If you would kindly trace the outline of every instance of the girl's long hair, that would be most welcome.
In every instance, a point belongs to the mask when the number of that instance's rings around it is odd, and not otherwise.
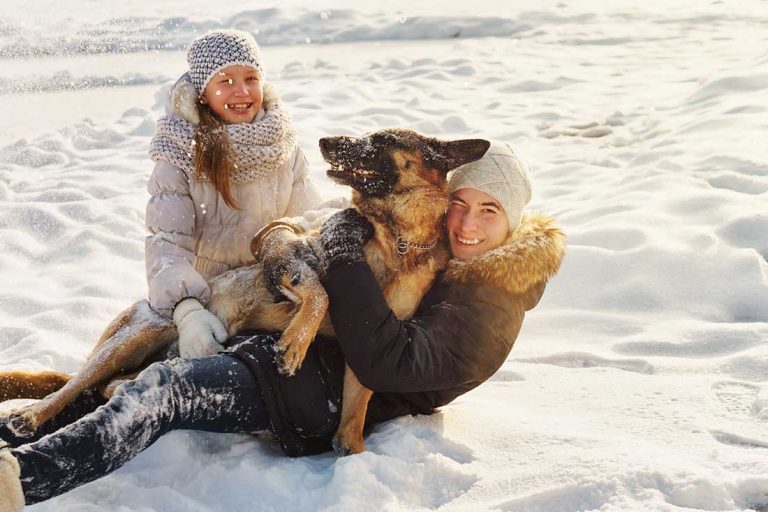
[[[194,156],[194,162],[196,170],[212,182],[215,188],[221,195],[227,205],[234,209],[240,209],[232,194],[230,179],[230,174],[234,169],[231,153],[231,145],[225,122],[221,122],[213,113],[209,106],[198,102],[198,111],[200,121],[194,136],[195,147]]]

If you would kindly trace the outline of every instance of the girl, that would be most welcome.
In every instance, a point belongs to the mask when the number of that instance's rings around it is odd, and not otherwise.
[[[174,87],[171,112],[158,120],[156,134],[151,143],[150,155],[156,164],[148,185],[151,196],[146,210],[146,225],[151,234],[146,238],[146,263],[150,305],[156,312],[173,317],[179,332],[179,348],[183,356],[194,357],[216,353],[227,335],[222,323],[203,307],[210,299],[209,279],[227,270],[254,261],[249,248],[253,235],[265,224],[279,217],[297,215],[317,205],[319,196],[309,178],[307,161],[297,144],[294,129],[273,88],[261,80],[263,73],[258,45],[249,33],[232,30],[221,30],[204,35],[193,42],[187,56],[189,71]]]
[[[426,296],[412,320],[400,321],[392,313],[361,251],[372,226],[354,210],[342,210],[325,223],[319,239],[329,259],[324,283],[331,299],[330,313],[339,342],[322,339],[313,343],[300,370],[291,378],[278,373],[270,347],[278,338],[273,335],[234,336],[237,343],[232,352],[196,359],[179,359],[152,364],[136,379],[120,386],[108,403],[78,421],[39,440],[10,450],[0,450],[0,512],[13,512],[62,493],[115,470],[170,430],[186,428],[223,432],[251,432],[270,429],[288,455],[297,456],[329,450],[338,423],[345,358],[361,382],[375,392],[368,409],[368,425],[406,414],[428,414],[488,379],[506,361],[527,310],[536,305],[549,278],[557,271],[564,251],[563,235],[551,219],[543,216],[521,216],[531,192],[524,165],[507,144],[493,144],[482,159],[457,169],[449,182],[453,195],[446,226],[454,259]],[[17,444],[5,429],[0,436]]]

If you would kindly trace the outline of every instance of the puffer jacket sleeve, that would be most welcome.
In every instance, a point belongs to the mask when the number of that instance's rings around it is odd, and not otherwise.
[[[301,148],[297,146],[293,156],[292,171],[294,176],[290,198],[284,216],[289,217],[297,216],[302,214],[306,211],[316,208],[320,203],[320,197],[319,192],[309,176],[309,164]]]
[[[263,240],[269,233],[278,228],[288,228],[297,234],[305,234],[319,229],[325,221],[341,209],[338,205],[347,205],[341,208],[345,208],[349,206],[349,201],[345,198],[338,198],[321,204],[317,209],[308,211],[299,216],[293,217],[284,217],[271,222],[267,224],[259,230],[253,238],[251,244],[251,251],[255,254],[261,254],[263,245]]]
[[[320,228],[325,221],[342,209],[350,208],[350,201],[346,198],[340,197],[324,202],[315,209],[306,211],[302,214],[294,217],[284,217],[272,223],[284,224],[288,224],[292,225],[297,233],[306,233]]]
[[[145,260],[149,291],[148,296],[151,307],[161,314],[170,317],[176,304],[185,298],[192,297],[197,298],[204,306],[210,298],[210,290],[206,281],[194,268],[194,248],[193,233],[195,226],[195,210],[190,193],[188,177],[182,170],[165,161],[158,161],[148,183],[148,190],[150,197],[146,210],[146,226],[149,232],[145,242]]]

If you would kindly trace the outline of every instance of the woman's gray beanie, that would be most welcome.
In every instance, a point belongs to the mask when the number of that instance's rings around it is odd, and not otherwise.
[[[503,209],[509,221],[509,231],[512,232],[520,223],[524,207],[531,200],[531,186],[529,178],[530,165],[514,151],[509,144],[497,141],[491,141],[490,147],[481,159],[461,166],[454,170],[449,180],[449,193],[464,188],[472,188],[483,192],[493,197]]]
[[[196,39],[192,42],[187,54],[187,60],[189,67],[189,77],[198,94],[202,95],[206,86],[216,73],[229,66],[239,64],[248,66],[257,70],[260,76],[262,73],[260,51],[257,43],[250,33],[236,30],[218,30],[207,34]]]

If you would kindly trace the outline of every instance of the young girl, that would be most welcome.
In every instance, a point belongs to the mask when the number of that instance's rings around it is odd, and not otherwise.
[[[307,161],[297,144],[294,129],[273,88],[262,80],[263,73],[258,45],[249,33],[232,30],[221,30],[204,35],[193,42],[187,56],[189,71],[174,87],[171,112],[158,120],[156,134],[151,143],[150,155],[156,164],[148,185],[151,196],[146,211],[146,225],[151,234],[146,238],[146,266],[151,308],[164,315],[173,317],[179,332],[179,348],[184,357],[197,357],[217,352],[227,334],[220,320],[204,308],[210,298],[209,279],[225,271],[254,261],[249,248],[253,235],[265,224],[279,217],[297,215],[317,205],[319,197],[309,178]]]

